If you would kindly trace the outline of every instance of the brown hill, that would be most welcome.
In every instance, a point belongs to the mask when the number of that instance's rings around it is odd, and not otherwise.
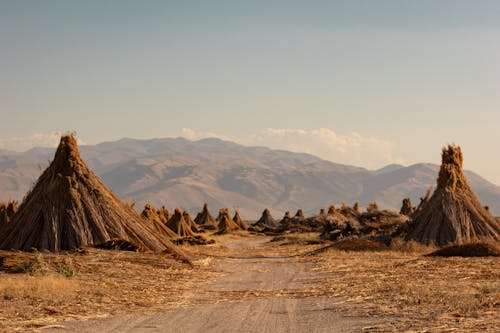
[[[445,245],[449,243],[461,244],[470,242],[479,239],[488,239],[500,242],[500,225],[487,209],[483,207],[470,186],[462,171],[463,156],[460,148],[450,145],[442,150],[442,163],[439,173],[436,189],[428,201],[424,200],[422,205],[412,216],[412,221],[408,226],[405,240],[414,240],[426,244]]]
[[[161,251],[168,250],[178,254],[176,247],[167,239],[155,234],[151,228],[131,208],[120,201],[87,166],[81,158],[79,152],[75,138],[71,135],[64,135],[61,140],[52,162],[42,174],[31,192],[29,192],[20,206],[18,212],[0,236],[0,249],[30,250],[34,248],[41,250],[60,251],[101,244],[114,239],[120,239],[134,243],[152,251]]]

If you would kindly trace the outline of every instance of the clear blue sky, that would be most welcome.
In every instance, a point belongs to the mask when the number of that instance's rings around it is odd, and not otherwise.
[[[325,127],[351,143],[353,131],[365,139],[345,146],[366,145],[356,160],[341,160],[372,168],[387,162],[439,162],[440,147],[453,141],[463,147],[467,167],[500,185],[500,1],[404,1],[102,1],[46,1],[0,0],[0,139],[8,149],[11,137],[21,138],[53,131],[75,130],[85,142],[92,143],[124,137],[142,138],[176,136],[185,128],[227,136],[241,142],[267,144],[268,136],[255,140],[266,128],[310,131]],[[379,142],[390,143],[391,157],[378,159],[364,154]],[[304,146],[322,139],[305,135]],[[329,149],[317,153],[328,158]],[[267,145],[280,147],[274,140]]]

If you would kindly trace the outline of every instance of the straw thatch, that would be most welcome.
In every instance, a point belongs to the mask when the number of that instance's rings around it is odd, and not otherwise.
[[[141,217],[146,220],[153,229],[157,235],[161,235],[170,239],[174,239],[178,236],[170,229],[169,229],[158,214],[154,207],[150,204],[146,204],[144,209],[142,213],[141,212]]]
[[[64,135],[61,140],[53,161],[50,165],[42,174],[31,192],[27,194],[17,213],[0,239],[0,249],[30,250],[34,248],[41,250],[59,251],[100,244],[116,239],[120,239],[131,242],[153,251],[170,251],[174,253],[179,253],[175,246],[167,239],[155,234],[151,228],[129,207],[120,201],[87,166],[80,156],[75,138],[71,135]]]
[[[400,214],[404,215],[409,216],[415,211],[415,209],[412,205],[411,200],[410,198],[404,198],[402,202],[402,206],[400,210]]]
[[[185,237],[194,236],[194,234],[190,227],[185,220],[183,215],[180,209],[176,208],[174,213],[170,220],[167,223],[167,227],[171,229],[177,236],[181,237]]]
[[[287,224],[293,222],[293,218],[290,213],[289,211],[286,211],[283,218],[281,219],[279,223],[282,224]]]
[[[6,203],[0,201],[0,228],[5,224],[10,222],[10,221],[14,216],[17,212],[17,202],[15,201],[10,201]]]
[[[332,215],[336,213],[337,211],[336,207],[334,205],[330,205],[332,206],[329,206],[327,214],[328,213],[330,215]]]
[[[217,222],[213,217],[208,209],[208,205],[205,203],[202,211],[198,213],[194,220],[196,224],[201,226],[205,228],[211,228],[215,229],[217,226]]]
[[[238,210],[235,209],[235,213],[233,219],[234,222],[243,230],[247,230],[249,226],[248,225],[247,223],[242,220],[239,214]]]
[[[303,219],[305,218],[303,213],[302,209],[298,209],[294,217],[296,219]]]
[[[271,214],[269,210],[269,209],[266,208],[263,212],[261,217],[258,221],[253,224],[253,226],[266,227],[270,228],[274,228],[278,226],[278,223],[274,219]]]
[[[407,227],[405,240],[414,240],[426,244],[445,245],[449,243],[461,244],[470,242],[478,238],[500,241],[500,224],[480,203],[470,186],[463,173],[462,168],[463,159],[460,147],[450,145],[442,150],[442,163],[439,173],[436,189],[428,201],[423,204],[421,208],[414,213],[412,222]]]
[[[240,228],[233,220],[230,216],[229,214],[229,210],[226,208],[224,208],[219,210],[219,215],[217,219],[219,221],[218,224],[218,229],[217,234],[224,234],[232,232],[238,230],[240,230]]]
[[[184,210],[183,213],[183,217],[186,222],[191,229],[194,233],[199,233],[200,231],[196,224],[191,217],[188,211],[186,210]]]
[[[165,206],[160,207],[162,208],[157,209],[157,211],[156,212],[162,222],[162,223],[166,225],[166,224],[171,217],[171,215],[168,210]]]

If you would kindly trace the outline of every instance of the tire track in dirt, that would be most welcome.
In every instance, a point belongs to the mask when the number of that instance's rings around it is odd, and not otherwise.
[[[114,316],[103,319],[75,322],[59,323],[72,332],[101,332],[106,333],[125,332],[129,333],[144,332],[246,332],[250,333],[265,332],[359,332],[363,326],[374,324],[374,320],[369,318],[344,317],[335,310],[335,303],[339,300],[333,296],[324,293],[316,295],[312,291],[320,279],[325,277],[311,271],[312,264],[292,256],[288,257],[276,252],[265,246],[269,239],[249,237],[225,242],[230,250],[227,257],[214,257],[216,269],[224,273],[214,281],[201,286],[194,291],[186,306],[168,310],[160,313]],[[59,328],[44,332],[62,332]],[[250,255],[246,257],[241,253]]]

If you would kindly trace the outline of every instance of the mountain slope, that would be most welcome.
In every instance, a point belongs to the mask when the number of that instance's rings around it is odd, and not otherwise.
[[[280,218],[284,211],[302,208],[306,214],[312,214],[331,204],[352,203],[358,199],[363,205],[375,200],[383,207],[399,209],[402,198],[409,196],[415,205],[429,188],[434,186],[439,166],[431,164],[416,164],[408,167],[391,165],[375,171],[328,162],[311,155],[294,153],[259,147],[248,147],[216,139],[206,139],[194,142],[181,138],[145,140],[124,139],[81,148],[82,155],[89,165],[111,189],[124,199],[136,202],[139,209],[147,202],[172,208],[177,206],[195,213],[200,210],[205,201],[213,211],[221,207],[237,207],[244,218],[256,218],[265,207],[270,208],[276,218]],[[55,149],[37,148],[24,153],[0,152],[0,200],[15,199],[20,200],[52,158]],[[473,172],[465,172],[472,186],[483,203],[490,206],[494,214],[500,214],[500,187],[490,183]]]

